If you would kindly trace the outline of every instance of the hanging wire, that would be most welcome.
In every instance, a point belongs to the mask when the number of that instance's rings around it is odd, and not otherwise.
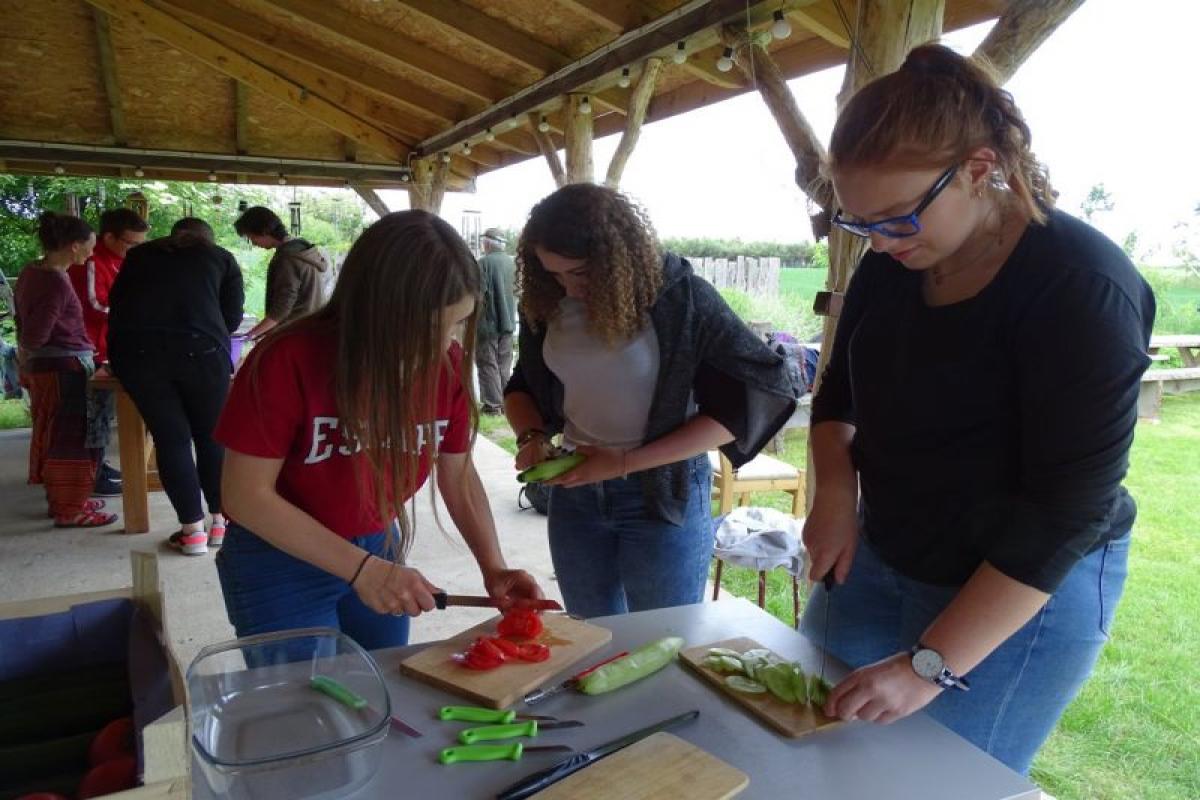
[[[833,0],[833,3],[845,29],[851,45],[858,55],[862,64],[866,69],[869,77],[875,77],[875,71],[869,59],[864,51],[858,38],[855,34],[854,25],[852,25],[848,15],[842,4],[841,0]]]

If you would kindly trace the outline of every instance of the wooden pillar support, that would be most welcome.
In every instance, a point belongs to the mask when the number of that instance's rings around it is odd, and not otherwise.
[[[727,26],[722,30],[722,39],[726,46],[733,47],[740,53],[735,62],[748,79],[755,81],[761,96],[775,120],[796,161],[795,178],[797,185],[823,212],[814,216],[811,221],[815,238],[819,240],[829,233],[828,218],[832,211],[832,194],[830,188],[820,179],[820,168],[826,156],[825,148],[797,104],[784,76],[773,59],[761,44],[749,38],[743,27]]]
[[[532,134],[539,150],[547,162],[557,187],[562,187],[567,183],[566,174],[561,160],[558,155],[557,149],[548,133],[539,130],[540,116],[537,112],[531,112],[528,117]]]
[[[1007,82],[1027,58],[1076,10],[1083,4],[1084,0],[1010,0],[1006,9],[974,53],[975,57],[988,61],[995,69],[1002,84]]]
[[[423,210],[439,215],[445,192],[445,187],[450,165],[439,157],[412,161],[412,179],[408,188],[411,208]]]
[[[637,85],[631,95],[623,134],[617,148],[612,157],[607,171],[605,184],[615,190],[619,185],[625,166],[637,143],[648,106],[653,94],[663,63],[662,58],[650,58],[644,65]]]
[[[380,218],[390,213],[388,206],[373,188],[355,184],[351,186],[354,190]]]
[[[566,183],[585,183],[594,181],[594,167],[592,147],[593,141],[593,114],[581,111],[582,100],[588,95],[578,94],[570,94],[566,109],[565,141],[566,159]]]
[[[839,110],[854,92],[876,77],[895,71],[902,63],[911,48],[941,36],[945,0],[860,0],[855,31],[845,78],[838,102]],[[830,265],[825,288],[834,293],[844,293],[864,248],[864,240],[835,227],[830,233],[829,242]],[[824,318],[823,341],[827,344],[822,349],[816,372],[815,393],[819,391],[822,378],[836,334],[838,317],[832,313]],[[815,480],[807,483],[807,505],[811,507]],[[813,474],[811,445],[808,454],[809,475]]]

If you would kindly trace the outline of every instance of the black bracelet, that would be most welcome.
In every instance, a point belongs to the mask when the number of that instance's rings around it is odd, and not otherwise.
[[[353,587],[358,578],[361,574],[367,562],[373,555],[373,553],[367,552],[364,556],[353,576],[348,583],[349,587]]]

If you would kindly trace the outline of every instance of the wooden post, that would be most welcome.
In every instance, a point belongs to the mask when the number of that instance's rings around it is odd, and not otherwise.
[[[838,100],[839,110],[856,90],[876,77],[895,71],[902,63],[910,49],[940,36],[943,22],[944,0],[860,0],[855,31],[845,78]],[[826,281],[826,289],[841,294],[845,292],[853,272],[865,248],[865,240],[835,228],[829,235],[830,266]],[[822,340],[825,344],[821,350],[813,389],[814,395],[819,391],[824,371],[833,348],[838,318],[834,311],[824,318]],[[806,508],[810,508],[816,481],[808,481]],[[811,436],[809,440],[807,474],[813,474]]]
[[[567,184],[566,174],[556,148],[548,133],[543,132],[537,127],[540,123],[540,115],[536,112],[531,112],[528,117],[532,134],[539,150],[547,162],[557,187],[561,187]]]
[[[412,178],[408,188],[410,203],[410,208],[424,210],[438,215],[444,197],[446,180],[449,170],[449,163],[442,160],[440,156],[435,156],[429,159],[420,159],[412,162]]]
[[[607,186],[614,189],[618,188],[626,164],[635,147],[640,135],[640,130],[663,63],[661,58],[651,58],[645,63],[637,85],[631,95],[623,135],[613,155],[608,168],[605,182]]]
[[[1002,84],[1007,82],[1021,65],[1058,27],[1061,23],[1083,4],[1084,0],[1010,0],[1006,9],[974,53],[974,57],[988,61],[995,69]]]
[[[390,213],[386,204],[374,189],[354,183],[352,186],[354,190],[380,218]]]
[[[592,151],[593,133],[593,114],[581,112],[582,101],[587,95],[573,94],[568,96],[565,131],[566,157],[566,183],[579,183],[592,182],[594,178],[594,167]]]
[[[764,46],[749,38],[744,28],[735,26],[725,26],[722,30],[722,41],[728,46],[739,50],[739,57],[735,61],[742,72],[757,85],[760,94],[776,122],[796,160],[795,180],[800,189],[813,200],[817,206],[831,213],[832,198],[830,189],[820,178],[820,168],[827,152],[810,124],[799,108],[784,76]],[[827,215],[822,213],[811,219],[815,238],[819,240],[828,233]]]

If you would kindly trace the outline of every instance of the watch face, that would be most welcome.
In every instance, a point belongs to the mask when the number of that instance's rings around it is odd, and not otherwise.
[[[936,651],[925,648],[917,651],[912,658],[912,666],[915,672],[921,677],[932,681],[940,676],[944,667],[944,661],[941,655]]]

